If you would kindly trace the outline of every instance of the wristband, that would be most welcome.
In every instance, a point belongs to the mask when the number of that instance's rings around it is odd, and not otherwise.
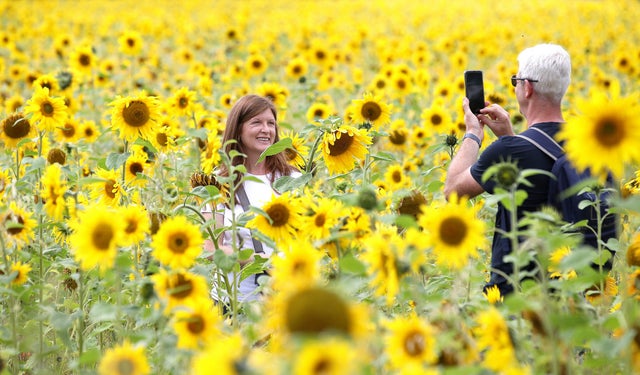
[[[479,137],[474,134],[470,133],[465,133],[462,140],[466,139],[468,138],[473,140],[477,143],[479,148],[481,147],[481,141]]]

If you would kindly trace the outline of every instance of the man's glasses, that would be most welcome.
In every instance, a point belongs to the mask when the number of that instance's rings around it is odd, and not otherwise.
[[[522,81],[526,81],[524,80],[531,82],[539,82],[538,80],[527,78],[520,78],[515,75],[512,75],[511,78],[511,83],[513,87],[516,87],[517,83],[517,81],[521,80]]]

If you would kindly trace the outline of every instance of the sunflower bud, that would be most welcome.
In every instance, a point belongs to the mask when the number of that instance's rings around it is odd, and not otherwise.
[[[61,90],[65,90],[67,88],[72,85],[73,76],[71,72],[65,71],[61,71],[63,72],[58,73],[56,77]]]
[[[377,198],[376,193],[373,189],[365,187],[366,188],[361,189],[358,195],[357,201],[357,205],[366,210],[370,210],[374,209],[377,205]]]
[[[155,294],[153,282],[144,282],[141,287],[140,291],[140,295],[143,301],[147,302],[153,298]]]
[[[494,177],[498,185],[506,189],[510,189],[517,181],[520,172],[518,168],[514,163],[504,162],[499,165],[495,174]]]
[[[446,146],[450,147],[454,147],[458,142],[458,139],[456,135],[455,134],[451,134],[446,136],[445,141]]]

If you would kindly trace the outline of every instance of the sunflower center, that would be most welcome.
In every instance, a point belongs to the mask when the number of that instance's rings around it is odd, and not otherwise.
[[[47,101],[46,101],[41,104],[41,113],[45,116],[49,117],[53,116],[54,112],[54,108],[51,102]]]
[[[421,206],[426,205],[428,200],[419,192],[415,192],[410,195],[402,198],[399,205],[398,210],[400,214],[410,215],[416,218],[420,214],[421,210]]]
[[[353,143],[353,137],[347,133],[343,133],[339,139],[337,136],[333,145],[329,145],[329,154],[333,156],[339,156],[348,151]],[[336,132],[336,134],[338,133],[340,132]]]
[[[135,39],[131,38],[127,38],[126,42],[127,46],[131,48],[135,46],[136,44],[136,43]]]
[[[396,183],[400,183],[402,180],[402,174],[401,172],[396,170],[396,171],[393,172],[391,177],[393,182]]]
[[[91,58],[90,56],[86,54],[82,54],[79,58],[78,60],[81,66],[87,67],[91,65]]]
[[[131,375],[135,373],[135,365],[130,358],[123,358],[118,361],[117,366],[117,374],[124,375]]]
[[[466,236],[467,232],[467,227],[465,223],[460,218],[454,217],[451,217],[444,219],[440,226],[439,235],[441,240],[448,245],[454,246],[458,245],[463,242]]]
[[[600,144],[606,147],[612,147],[618,145],[624,138],[624,134],[621,127],[619,126],[617,122],[611,119],[605,119],[597,124],[596,131],[596,135],[598,140]]]
[[[130,172],[133,176],[137,176],[137,173],[141,173],[145,170],[144,169],[141,163],[135,162],[130,164],[129,169]]]
[[[66,161],[66,155],[64,151],[58,148],[53,148],[48,152],[47,157],[47,162],[51,164],[57,163],[61,165],[64,165]]]
[[[169,249],[174,253],[178,254],[182,254],[186,251],[189,246],[189,242],[187,238],[186,239],[183,233],[177,233],[170,236],[168,240]]]
[[[22,225],[24,224],[24,219],[19,215],[13,214],[9,214],[5,220],[5,223],[10,220],[12,220]],[[13,227],[7,228],[7,232],[11,235],[15,236],[22,232],[23,228],[24,227],[20,226],[18,227]]]
[[[184,299],[190,296],[194,288],[192,281],[185,278],[183,274],[178,274],[176,280],[175,284],[171,289],[169,293],[173,298]]]
[[[164,133],[157,133],[156,136],[156,141],[159,145],[164,147],[167,146],[168,142],[168,138],[166,134]]]
[[[317,228],[318,227],[323,227],[326,222],[326,218],[325,214],[318,214],[320,215],[316,215],[315,218],[314,222]]]
[[[105,251],[109,249],[110,245],[115,233],[112,226],[105,223],[101,223],[95,227],[92,234],[92,243],[96,249]]]
[[[194,316],[189,319],[189,320],[187,324],[187,328],[189,332],[195,335],[197,335],[203,332],[205,328],[205,323],[204,319],[200,316]]]
[[[403,145],[405,144],[407,139],[405,134],[403,133],[405,132],[397,131],[392,131],[389,136],[389,139],[392,144],[397,145]]]
[[[290,297],[285,308],[285,324],[290,333],[313,334],[318,334],[329,331],[336,331],[348,334],[352,323],[347,304],[338,295],[331,291],[319,288],[311,288],[299,291]]]
[[[144,102],[137,100],[130,102],[130,104],[124,108],[122,113],[124,121],[130,126],[135,127],[140,127],[146,124],[150,117],[149,108]]]
[[[61,129],[62,133],[65,137],[70,138],[74,136],[76,131],[75,127],[73,125],[69,124],[65,124],[63,128]]]
[[[321,358],[313,367],[312,374],[323,375],[332,373],[331,371],[332,365],[331,367],[331,362],[325,358]]]
[[[380,117],[382,113],[382,109],[381,108],[377,103],[373,102],[366,102],[362,107],[361,112],[362,116],[366,119],[372,122],[376,120]]]
[[[188,98],[182,97],[178,100],[178,104],[181,109],[187,108],[189,104],[189,102]]]
[[[442,118],[439,114],[435,114],[431,116],[430,120],[433,125],[440,125],[442,122]]]
[[[6,119],[3,123],[3,128],[4,134],[8,137],[12,139],[20,139],[28,135],[31,129],[31,126],[27,118],[17,115],[12,115]]]
[[[107,180],[105,183],[105,192],[106,196],[112,199],[116,197],[115,191],[117,188],[117,182],[113,180]]]
[[[129,234],[135,233],[136,229],[137,229],[138,225],[136,220],[128,220],[127,223],[125,230],[126,233]]]
[[[256,69],[260,69],[262,66],[262,62],[258,60],[254,60],[252,63],[252,67]]]
[[[285,156],[288,161],[292,161],[295,160],[298,154],[297,153],[294,149],[290,148],[288,148],[284,150],[284,152]]]
[[[266,211],[273,222],[272,225],[274,227],[278,227],[287,224],[290,214],[288,209],[285,205],[281,204],[274,204]]]
[[[424,352],[425,348],[425,340],[424,336],[419,332],[415,331],[406,335],[404,342],[404,348],[406,353],[410,356],[414,357],[419,356]]]

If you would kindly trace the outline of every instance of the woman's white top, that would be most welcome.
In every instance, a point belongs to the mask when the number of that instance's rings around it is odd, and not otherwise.
[[[267,203],[271,201],[273,196],[278,196],[279,194],[271,188],[270,174],[264,175],[256,175],[248,173],[245,175],[254,177],[261,181],[245,180],[243,184],[250,205],[261,208]],[[255,300],[257,297],[256,289],[258,285],[256,282],[255,275],[251,275],[240,282],[238,286],[238,300],[241,302]],[[237,227],[238,242],[237,243],[238,249],[251,249],[255,250],[252,239],[250,230],[243,227]],[[221,202],[216,208],[216,214],[224,213],[224,226],[231,226],[233,221],[233,217],[231,209]],[[222,244],[233,247],[233,234],[231,230],[227,230],[222,235]],[[236,218],[244,213],[244,210],[237,200],[233,211]],[[263,249],[265,257],[270,257],[275,249],[263,243]],[[217,281],[214,276],[214,284],[211,293],[213,299],[218,300]],[[237,283],[240,277],[240,273],[232,273],[228,274],[229,282],[233,280]],[[212,213],[210,205],[206,205],[202,210],[202,213]],[[302,174],[296,171],[291,173],[291,177],[298,177]]]

